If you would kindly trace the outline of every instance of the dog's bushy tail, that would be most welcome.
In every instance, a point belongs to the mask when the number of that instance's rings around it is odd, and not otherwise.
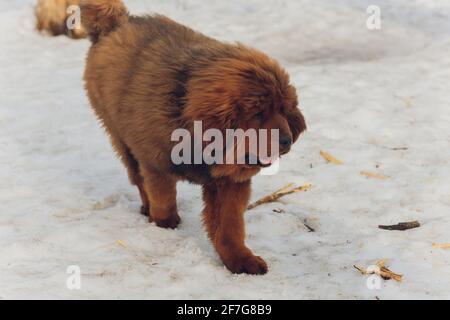
[[[82,24],[87,31],[92,42],[95,43],[99,41],[101,37],[105,36],[121,25],[127,22],[129,17],[129,14],[127,9],[121,0],[82,0],[80,4],[81,10],[81,16]]]

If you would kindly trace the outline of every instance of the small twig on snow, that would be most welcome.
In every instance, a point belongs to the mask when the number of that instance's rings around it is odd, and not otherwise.
[[[269,195],[264,197],[257,201],[249,205],[247,209],[251,210],[260,205],[268,203],[275,202],[282,197],[295,193],[306,191],[307,191],[313,186],[310,184],[291,189],[289,188],[291,188],[293,184],[290,184],[286,186]]]

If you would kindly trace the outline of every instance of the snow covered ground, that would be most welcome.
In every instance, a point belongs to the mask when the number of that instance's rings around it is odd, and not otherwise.
[[[179,207],[183,221],[177,231],[161,230],[138,214],[138,193],[128,182],[125,170],[115,157],[106,136],[97,123],[83,91],[82,75],[88,42],[42,36],[34,32],[33,0],[0,1],[0,299],[27,298],[217,299],[357,299],[450,298],[450,250],[434,249],[432,243],[450,243],[450,2],[442,0],[211,0],[125,0],[133,13],[160,12],[220,39],[237,40],[267,51],[289,69],[293,81],[298,88],[309,130],[282,163],[281,172],[272,178],[257,177],[254,182],[253,200],[290,183],[314,185],[311,191],[286,197],[279,203],[261,206],[247,215],[248,245],[258,254],[266,258],[271,271],[265,276],[232,275],[222,265],[203,232],[200,213],[202,205],[199,188],[188,184],[179,185]],[[404,282],[385,281],[379,290],[369,290],[364,277],[353,268],[354,264],[370,266],[380,259],[389,259],[389,269],[404,274]],[[382,9],[382,30],[369,31],[366,27],[366,8],[373,3]],[[69,290],[66,285],[68,265],[79,265],[82,273],[82,290]],[[421,228],[403,232],[382,231],[377,225],[419,220]],[[321,149],[344,161],[343,165],[327,164],[319,154]],[[384,175],[384,180],[371,179],[359,175],[363,170]],[[308,233],[305,221],[317,231]]]

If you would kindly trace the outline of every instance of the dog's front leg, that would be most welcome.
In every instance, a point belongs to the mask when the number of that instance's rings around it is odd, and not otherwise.
[[[268,271],[267,265],[263,259],[253,254],[250,249],[245,246],[245,233],[244,216],[248,203],[250,195],[250,180],[239,184],[228,179],[220,179],[203,187],[203,195],[205,203],[204,216],[204,221],[210,238],[215,248],[226,267],[233,273],[264,274]]]

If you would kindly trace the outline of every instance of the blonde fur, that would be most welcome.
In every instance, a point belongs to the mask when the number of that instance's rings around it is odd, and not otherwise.
[[[66,23],[68,17],[67,8],[72,5],[79,5],[81,0],[39,0],[35,8],[36,24],[37,31],[46,32],[53,36],[66,35],[72,38],[77,39],[86,37],[86,33],[83,28],[79,28],[72,30],[68,30]]]

